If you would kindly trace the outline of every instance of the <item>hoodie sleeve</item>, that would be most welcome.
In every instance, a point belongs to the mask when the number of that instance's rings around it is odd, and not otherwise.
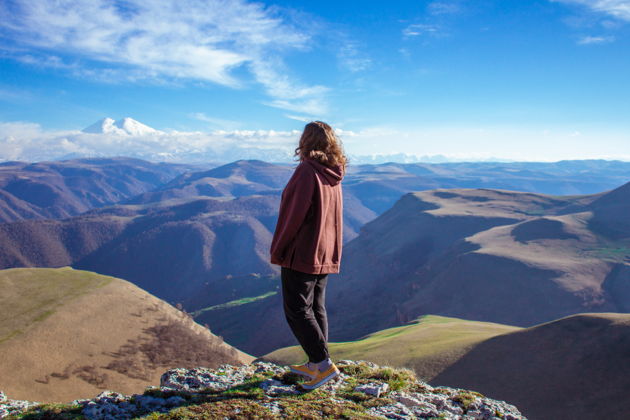
[[[286,255],[289,248],[304,221],[312,203],[312,199],[316,182],[314,173],[309,166],[302,163],[296,169],[293,175],[287,184],[282,194],[278,220],[271,246],[271,263],[281,265],[288,256]]]

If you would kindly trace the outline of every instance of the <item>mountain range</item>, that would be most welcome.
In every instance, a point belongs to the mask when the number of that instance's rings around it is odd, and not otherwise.
[[[476,389],[492,397],[513,401],[532,418],[619,418],[625,411],[627,342],[630,311],[630,202],[629,163],[600,161],[569,161],[554,163],[498,163],[350,165],[344,184],[345,247],[341,273],[330,278],[327,294],[331,341],[344,341],[330,346],[335,357],[370,358],[380,363],[409,366],[433,383]],[[0,267],[9,269],[0,272],[0,379],[12,397],[47,401],[76,398],[109,387],[130,393],[155,381],[160,368],[249,362],[253,358],[223,343],[221,337],[240,350],[258,356],[295,343],[284,318],[278,284],[278,268],[268,263],[268,252],[282,189],[294,167],[257,161],[239,161],[220,166],[157,164],[124,158],[31,163],[7,162],[0,164]],[[264,356],[288,363],[302,355],[293,347]],[[143,129],[132,123],[105,121],[96,130]]]
[[[436,189],[410,194],[410,189],[459,184],[531,186],[562,191],[589,190],[600,183],[618,181],[624,174],[622,162],[564,162],[554,165],[446,164],[442,165],[400,164],[350,166],[344,185],[345,248],[342,273],[330,284],[328,293],[333,339],[351,339],[431,313],[526,326],[582,311],[627,311],[627,286],[622,280],[627,272],[628,185],[607,193],[572,196],[559,196],[491,189]],[[71,266],[124,278],[172,304],[179,303],[231,342],[250,353],[261,354],[292,342],[281,315],[277,285],[278,268],[268,263],[268,250],[276,219],[280,193],[293,168],[257,161],[239,161],[207,170],[188,170],[153,188],[104,207],[97,201],[95,208],[76,216],[57,220],[25,220],[0,224],[0,268]],[[257,321],[243,326],[237,324],[246,315]],[[377,295],[380,303],[374,308],[370,303]],[[124,185],[111,176],[110,185]],[[63,163],[80,167],[83,161]],[[268,330],[259,322],[274,326]]]
[[[403,324],[423,314],[433,314],[526,327],[580,312],[630,312],[630,228],[630,183],[609,192],[582,196],[559,196],[486,189],[442,189],[406,194],[390,209],[362,228],[360,235],[345,246],[341,274],[331,279],[327,288],[327,302],[331,339],[337,341],[353,340],[378,330]],[[217,331],[232,343],[249,352],[264,351],[291,344],[293,340],[286,327],[279,295],[269,295],[263,299],[199,314],[198,321],[217,325]],[[254,324],[235,326],[243,318],[256,320]]]
[[[157,188],[180,174],[198,168],[190,165],[155,163],[129,158],[104,158],[32,163],[22,162],[0,162],[0,223],[26,219],[59,219],[74,216],[95,208],[117,203],[123,200]]]

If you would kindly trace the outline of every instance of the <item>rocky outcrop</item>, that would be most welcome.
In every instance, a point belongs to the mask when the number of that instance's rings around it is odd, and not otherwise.
[[[75,414],[91,419],[129,419],[153,413],[164,413],[164,418],[186,418],[191,416],[209,418],[243,419],[256,417],[268,419],[333,417],[375,419],[427,419],[432,418],[474,420],[515,420],[526,419],[516,407],[502,401],[493,400],[473,391],[444,387],[433,387],[416,379],[412,371],[379,366],[369,362],[341,361],[337,363],[342,375],[317,390],[305,394],[299,386],[302,379],[283,366],[262,362],[241,366],[224,365],[217,369],[198,368],[169,370],[162,375],[160,387],[149,387],[143,394],[125,395],[111,391],[104,391],[94,398],[73,401],[68,404],[41,404],[24,401],[9,400],[0,391],[0,418],[12,418],[19,414],[31,413],[44,418]]]

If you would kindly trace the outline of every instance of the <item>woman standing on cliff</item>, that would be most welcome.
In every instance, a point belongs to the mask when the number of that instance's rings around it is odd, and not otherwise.
[[[306,364],[290,366],[292,372],[308,377],[310,381],[302,384],[302,388],[309,390],[315,389],[339,375],[339,371],[329,357],[327,342],[328,338],[328,327],[325,303],[325,290],[328,274],[339,272],[342,247],[342,193],[341,182],[345,172],[346,160],[340,141],[328,124],[318,121],[306,124],[295,153],[300,162],[282,194],[278,221],[271,246],[271,263],[280,265],[285,316],[292,331],[310,360]]]

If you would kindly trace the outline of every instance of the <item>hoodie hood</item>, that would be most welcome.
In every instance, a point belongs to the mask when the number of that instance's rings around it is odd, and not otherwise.
[[[345,175],[344,168],[340,165],[333,167],[328,166],[321,163],[315,160],[311,159],[305,159],[304,162],[308,164],[312,167],[323,176],[324,176],[330,185],[336,185],[340,183]]]

